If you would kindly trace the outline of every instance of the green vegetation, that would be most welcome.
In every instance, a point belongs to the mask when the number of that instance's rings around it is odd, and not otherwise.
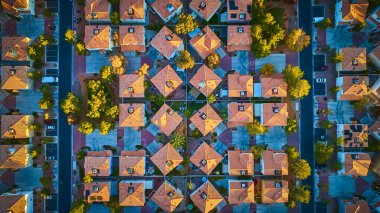
[[[293,146],[286,144],[283,148],[288,157],[288,158],[290,162],[296,161],[299,157],[299,151],[298,153],[295,146]]]
[[[296,98],[301,98],[308,95],[311,87],[307,80],[302,79],[304,72],[297,66],[291,67],[293,66],[289,65],[283,70],[283,73],[285,77],[285,82],[287,83],[288,89],[288,93],[291,97]]]
[[[83,178],[83,182],[86,183],[90,183],[94,180],[93,179],[90,175],[85,175]]]
[[[116,74],[120,75],[125,73],[125,71],[124,67],[127,66],[128,62],[125,58],[125,56],[121,54],[116,54],[118,55],[112,55],[109,59],[110,62],[113,69]]]
[[[100,70],[100,74],[103,81],[107,82],[111,82],[115,80],[116,79],[116,75],[111,66],[102,66]]]
[[[33,123],[29,125],[29,130],[36,131],[38,131],[42,129],[41,123],[40,125],[38,122],[34,121]]]
[[[178,15],[178,22],[175,27],[175,30],[177,34],[187,34],[194,30],[195,28],[199,27],[199,24],[195,21],[193,16],[190,14],[186,14],[182,13]]]
[[[322,141],[318,141],[315,145],[315,159],[318,164],[322,164],[326,163],[326,162],[334,152],[334,147],[326,142]]]
[[[309,203],[310,201],[310,191],[308,190],[309,186],[307,185],[300,185],[298,186],[294,184],[289,184],[289,194],[288,201],[285,205],[289,208],[293,208],[297,207],[298,202],[305,203]]]
[[[296,119],[288,118],[287,121],[287,126],[285,127],[285,131],[287,135],[289,135],[297,132],[297,121]]]
[[[334,86],[329,89],[330,93],[335,94],[341,90],[341,87],[339,86]]]
[[[170,140],[170,144],[172,144],[175,149],[181,148],[185,148],[187,144],[186,137],[178,133],[176,133],[172,135]]]
[[[289,168],[294,174],[296,178],[303,180],[304,179],[308,178],[311,174],[311,169],[309,164],[306,160],[302,159],[298,159],[290,163]]]
[[[40,35],[32,44],[31,43],[27,49],[27,52],[31,60],[32,58],[33,62],[33,67],[36,69],[40,69],[45,65],[43,61],[44,61],[45,46],[52,44],[56,42],[53,36],[50,35],[45,33],[45,34]]]
[[[92,125],[94,124],[88,121],[81,121],[79,124],[78,131],[84,134],[88,135],[92,133],[95,129],[94,125]]]
[[[114,122],[105,121],[101,121],[99,127],[99,131],[101,135],[106,135],[112,130],[116,127],[115,126]]]
[[[75,48],[74,48],[78,55],[81,56],[85,56],[88,52],[86,48],[85,47],[84,43],[79,40],[78,37],[77,32],[75,30],[67,29],[65,35],[65,41],[69,42],[70,44],[74,45]]]
[[[326,30],[327,28],[331,27],[331,20],[328,18],[324,18],[322,21],[316,24],[316,27],[322,30]]]
[[[77,39],[77,35],[75,30],[67,29],[67,31],[65,33],[65,41],[69,42],[69,43],[73,44],[75,43]]]
[[[195,60],[194,59],[191,55],[189,51],[185,50],[180,50],[178,55],[175,61],[177,66],[182,69],[189,69],[193,68],[195,64]]]
[[[330,57],[330,62],[333,63],[337,63],[342,62],[343,58],[343,56],[340,52],[340,54],[332,53]]]
[[[116,11],[112,11],[114,12],[111,12],[110,17],[110,21],[111,19],[112,24],[116,25],[120,24],[120,14]]]
[[[113,6],[117,6],[118,5],[120,0],[109,0],[107,1],[113,5]]]
[[[337,160],[335,158],[334,160],[330,160],[328,163],[328,165],[331,170],[336,172],[342,169],[343,168],[343,164]]]
[[[273,73],[274,75],[275,69],[273,64],[264,64],[263,68],[260,71],[262,75],[267,76],[271,76]]]
[[[139,76],[143,75],[146,76],[148,73],[148,71],[150,67],[148,64],[144,63],[136,72],[136,74],[141,75]]]
[[[86,213],[88,210],[90,206],[89,204],[82,200],[77,200],[75,201],[74,201],[70,210],[70,213]]]
[[[121,208],[119,201],[119,197],[117,196],[111,196],[111,197],[107,205],[110,209],[110,212],[113,213],[120,213],[123,208],[122,206]]]
[[[46,199],[48,197],[53,193],[51,189],[47,187],[43,187],[40,192],[40,195],[44,198]]]
[[[368,96],[363,96],[363,98],[359,101],[353,101],[352,103],[354,107],[354,109],[358,111],[362,111],[369,103],[370,100]]]
[[[332,128],[332,123],[327,120],[323,120],[325,121],[321,121],[319,124],[320,127],[325,129],[329,129]]]
[[[275,8],[271,8],[266,11],[268,12],[273,16],[275,21],[281,26],[283,25],[283,17],[284,9],[279,7],[273,7]]]
[[[213,53],[209,55],[206,59],[206,63],[208,67],[212,69],[217,69],[215,68],[219,67],[221,60],[220,62],[220,58],[219,54],[215,53]]]
[[[248,133],[251,135],[258,135],[266,133],[270,130],[269,129],[261,124],[258,120],[254,119],[253,122],[247,125]]]
[[[51,185],[53,181],[52,177],[51,177],[44,176],[40,178],[40,183],[41,183],[43,187],[49,186]]]
[[[302,29],[294,29],[288,36],[286,41],[286,45],[290,50],[300,52],[306,47],[310,45],[310,36],[305,33]]]
[[[255,161],[256,160],[260,159],[263,153],[266,149],[267,148],[263,145],[254,145],[250,147],[250,149],[252,152],[254,156]]]
[[[353,29],[358,32],[360,32],[366,25],[366,24],[364,21],[363,23],[359,23],[354,26]]]
[[[64,112],[66,116],[74,115],[75,116],[79,115],[79,114],[81,111],[81,106],[79,98],[72,93],[68,93],[66,98],[61,102],[61,108],[63,112]]]
[[[210,94],[207,98],[207,103],[211,104],[215,102],[217,99],[215,95],[214,94]]]

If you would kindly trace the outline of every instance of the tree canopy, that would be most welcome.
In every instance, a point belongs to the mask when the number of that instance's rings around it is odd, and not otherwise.
[[[178,19],[179,19],[175,27],[175,30],[177,34],[187,34],[189,33],[199,26],[199,24],[195,21],[193,16],[190,14],[186,14],[182,13],[178,15]]]
[[[292,161],[290,162],[297,160],[299,157],[299,151],[298,153],[295,146],[292,146],[287,144],[284,146],[284,150],[288,157],[289,161]]]
[[[262,145],[252,145],[254,146],[250,146],[252,147],[250,148],[254,156],[255,161],[256,160],[260,159],[263,153],[266,149],[266,147]]]
[[[302,159],[297,159],[299,160],[296,160],[291,163],[290,162],[289,168],[294,174],[298,179],[305,179],[309,177],[311,173],[311,169],[309,164],[306,160]]]
[[[186,141],[186,137],[178,133],[176,133],[172,135],[170,140],[170,144],[172,144],[175,149],[180,148],[185,148],[187,144]]]
[[[106,135],[112,130],[115,128],[115,124],[113,122],[105,121],[101,121],[99,125],[99,133],[102,135]]]
[[[72,93],[68,93],[66,97],[61,103],[61,108],[62,110],[66,115],[79,113],[81,110],[80,101],[78,97],[77,97]]]
[[[117,11],[113,11],[112,13],[111,11],[110,18],[111,22],[116,25],[120,24],[120,15]]]
[[[286,41],[286,45],[290,50],[295,51],[301,52],[304,48],[310,45],[310,36],[305,33],[302,29],[294,29],[288,36]]]
[[[67,31],[65,33],[65,41],[70,42],[68,43],[74,44],[76,41],[76,37],[77,35],[75,30],[67,29]]]
[[[70,210],[70,213],[86,213],[88,210],[90,206],[89,204],[80,199],[79,199],[75,201],[74,201]]]
[[[326,162],[334,152],[334,148],[331,144],[327,144],[327,142],[322,141],[318,141],[315,145],[315,159],[318,164],[322,164],[326,163]]]
[[[91,183],[93,180],[93,178],[89,175],[88,174],[83,177],[83,182],[86,183]]]
[[[296,119],[288,118],[287,121],[287,126],[285,127],[285,131],[287,135],[289,135],[293,133],[296,133],[297,131],[297,121]]]
[[[94,126],[91,122],[87,121],[81,121],[79,124],[78,131],[82,133],[87,135],[92,133],[93,132],[95,127]]]
[[[320,22],[315,25],[320,29],[325,30],[331,26],[331,20],[329,18],[325,18]]]
[[[275,72],[275,68],[273,64],[264,64],[263,68],[260,71],[262,75],[266,76],[270,76]]]
[[[100,70],[100,74],[102,79],[107,82],[111,82],[115,80],[116,78],[115,72],[113,70],[111,66],[102,66]]]
[[[269,129],[261,124],[258,120],[254,119],[252,123],[250,123],[247,125],[248,133],[251,135],[256,135],[256,134],[258,135],[263,134],[269,131]]]
[[[207,66],[211,68],[211,69],[215,69],[219,66],[220,62],[220,58],[219,54],[215,53],[210,54],[206,59],[206,62]]]
[[[308,190],[309,186],[307,185],[300,185],[298,186],[294,184],[289,184],[289,192],[288,201],[285,205],[289,208],[294,208],[296,207],[298,202],[305,203],[309,203],[310,201],[310,191]]]
[[[175,61],[177,66],[182,69],[189,69],[193,68],[195,64],[195,60],[194,59],[191,55],[189,51],[185,50],[180,50],[178,55]]]
[[[292,67],[291,65],[287,65],[283,71],[285,78],[286,84],[287,82],[288,94],[292,97],[297,98],[301,98],[308,95],[309,92],[311,87],[308,81],[303,79],[302,78],[304,74],[304,72],[297,66]]]

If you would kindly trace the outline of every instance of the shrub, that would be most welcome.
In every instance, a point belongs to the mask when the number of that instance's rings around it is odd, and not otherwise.
[[[206,63],[208,67],[212,69],[217,69],[215,68],[219,67],[221,60],[220,62],[220,58],[219,54],[215,53],[213,53],[209,55],[206,59]]]

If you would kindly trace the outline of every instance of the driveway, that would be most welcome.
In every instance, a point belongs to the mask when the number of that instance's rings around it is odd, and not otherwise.
[[[287,213],[287,206],[286,208],[285,204],[279,203],[274,203],[276,204],[267,205],[261,204],[257,204],[256,212],[261,213]]]
[[[353,36],[351,31],[350,33],[349,30],[347,28],[343,27],[338,27],[334,28],[328,28],[326,31],[326,42],[330,47],[331,49],[335,48],[338,49],[352,45],[352,40]]]
[[[110,65],[109,59],[107,58],[105,54],[101,53],[98,51],[91,51],[91,54],[88,56],[86,56],[86,73],[99,73],[100,68],[103,66]]]
[[[23,15],[23,17],[21,21],[17,22],[17,34],[20,35],[27,36],[32,39],[34,40],[35,39],[39,36],[44,33],[44,19],[36,18],[32,15]]]
[[[249,135],[246,127],[242,126],[241,127],[237,127],[235,131],[234,129],[232,132],[232,144],[239,148],[241,150],[249,150],[249,140],[250,136]]]
[[[133,129],[134,128],[124,128],[124,150],[129,150],[131,151],[136,150],[135,146],[137,145],[141,145],[141,132]]]
[[[352,198],[352,197],[355,192],[355,179],[350,176],[342,175],[332,175],[330,176],[329,177],[329,195],[334,197],[335,196],[339,197],[340,198]]]
[[[336,122],[339,124],[350,123],[351,121],[351,119],[355,117],[354,113],[354,109],[353,105],[351,105],[349,101],[339,101],[335,102],[328,102],[328,108],[332,110],[333,112],[333,114],[328,116],[329,120],[329,121]]]
[[[38,101],[42,98],[42,93],[39,93],[32,90],[22,90],[18,96],[16,96],[16,106],[18,110],[19,108],[21,112],[25,114],[31,114],[34,112],[42,112],[42,111],[39,107]]]
[[[235,56],[231,58],[231,69],[234,70],[235,70],[241,74],[249,74],[249,62],[248,58],[249,52],[247,51],[237,51]]]
[[[142,64],[141,63],[141,57],[140,57],[135,54],[133,54],[126,52],[125,55],[126,59],[128,62],[128,63],[125,69],[126,71],[126,73],[133,73],[140,68]]]
[[[34,187],[42,187],[42,185],[39,180],[43,175],[43,173],[42,168],[28,167],[29,168],[25,168],[19,169],[19,171],[15,173],[15,184],[24,191],[32,191]]]
[[[260,145],[267,144],[269,149],[270,148],[271,148],[275,150],[281,150],[283,146],[287,143],[285,130],[281,127],[273,127],[271,128],[270,128],[268,133],[261,135],[256,135],[256,144]]]
[[[284,54],[272,54],[268,56],[268,57],[256,59],[255,62],[255,70],[259,71],[264,65],[265,64],[274,64],[276,74],[277,73],[281,73],[284,68],[286,65],[286,55]]]
[[[99,130],[95,130],[94,132],[89,135],[86,135],[86,146],[92,147],[91,148],[91,150],[94,151],[99,151],[104,150],[103,147],[105,145],[109,145],[115,147],[117,147],[117,130],[115,129],[108,134],[106,135],[101,135],[99,132]]]

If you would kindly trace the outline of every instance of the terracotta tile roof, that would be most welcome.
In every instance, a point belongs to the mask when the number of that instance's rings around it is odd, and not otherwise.
[[[262,203],[269,203],[267,204],[274,203],[283,203],[288,202],[289,191],[288,186],[288,181],[280,180],[276,181],[270,180],[262,180],[262,193],[261,191],[262,197]]]
[[[368,59],[369,57],[370,59],[377,68],[380,68],[380,46],[378,46],[372,50],[368,55]]]
[[[106,0],[86,0],[85,5],[85,9],[84,7],[85,13],[85,19],[89,21],[94,20],[108,20],[110,19],[109,12],[111,8],[111,4]]]
[[[284,75],[280,73],[277,73],[270,76],[266,76],[262,75],[260,76],[261,82],[262,97],[287,97],[287,85],[284,78]]]
[[[263,152],[262,156],[261,161],[263,165],[262,172],[265,175],[288,175],[288,166],[289,166],[287,153],[281,152],[275,152],[272,150],[267,150]]]
[[[254,185],[252,181],[243,181],[229,180],[229,194],[228,198],[229,204],[234,205],[232,204],[251,203],[255,203],[254,197]]]
[[[135,25],[131,26],[119,26],[119,42],[121,49],[121,51],[130,51],[145,52],[145,30],[144,26],[138,25]]]
[[[231,0],[227,2],[228,21],[249,21],[253,18],[251,18],[252,2],[251,0],[250,0]]]
[[[178,113],[173,110],[166,104],[164,104],[151,119],[152,123],[154,123],[158,128],[159,126],[160,131],[164,133],[165,135],[170,136],[170,135],[177,127],[183,120],[183,119]]]
[[[145,18],[145,0],[120,0],[120,10],[119,8],[120,18],[122,20],[136,20],[140,19],[144,20]]]
[[[29,151],[30,146],[28,145],[0,145],[0,169],[8,168],[13,169],[17,169],[24,168],[31,165],[32,161]]]
[[[34,120],[33,116],[29,115],[1,115],[1,138],[29,138],[34,136],[34,132],[31,130],[29,130],[29,126]]]
[[[140,150],[136,151],[121,151],[121,154],[119,158],[119,176],[144,176],[145,174],[145,162],[146,154],[145,150]]]
[[[145,78],[142,74],[141,76],[137,74],[124,74],[119,76],[119,97],[131,98],[135,98],[144,97],[144,93],[145,91],[144,84]]]
[[[344,139],[344,147],[368,147],[368,125],[360,124],[338,124],[337,127],[337,133],[338,137],[343,137]]]
[[[227,37],[227,52],[230,52],[239,50],[243,50],[250,51],[251,49],[252,42],[251,29],[251,25],[229,25],[227,29],[228,36]]]
[[[5,213],[9,211],[9,210],[14,213],[26,213],[27,199],[26,195],[1,195],[0,198],[0,204],[1,202],[0,208],[0,212],[4,212]],[[33,209],[30,211],[33,212]],[[30,210],[29,208],[28,211]]]
[[[219,8],[221,5],[221,4],[220,0],[206,0],[208,1],[202,0],[192,0],[189,5],[190,9],[199,13],[201,17],[202,17],[208,21],[215,13]]]
[[[119,126],[122,127],[141,127],[145,126],[145,104],[134,103],[130,103],[128,104],[119,104],[119,108],[120,112],[119,117]]]
[[[369,155],[366,153],[344,153],[344,160],[343,164],[344,168],[344,173],[348,175],[357,176],[367,176],[369,167],[371,163],[371,159]]]
[[[263,103],[262,106],[262,124],[269,127],[276,126],[287,126],[288,113],[287,104],[285,103]]]
[[[110,176],[111,174],[111,168],[112,152],[109,150],[105,151],[89,151],[86,156],[85,159],[84,167],[85,171],[85,175],[96,176]]]
[[[222,81],[222,79],[217,75],[209,68],[206,65],[202,65],[190,81],[190,83],[206,96],[209,96],[217,87]]]
[[[203,107],[190,118],[190,120],[195,127],[198,128],[201,133],[205,136],[216,128],[222,121],[220,117],[215,111],[209,104],[207,104]]]
[[[200,168],[202,171],[208,175],[210,174],[223,159],[223,157],[219,154],[205,142],[201,142],[203,143],[198,147],[190,158],[191,162],[196,166]]]
[[[366,200],[359,200],[359,198],[355,197],[351,200],[341,200],[341,201],[343,205],[344,213],[367,213],[371,212],[371,210]]]
[[[355,48],[349,47],[351,48],[343,48],[342,47],[341,52],[343,56],[343,59],[341,63],[342,65],[342,69],[340,70],[347,71],[362,71],[367,69],[366,62],[366,48]]]
[[[254,157],[251,151],[231,150],[232,151],[228,151],[228,156],[229,174],[233,176],[248,175],[254,175]]]
[[[253,84],[254,86],[253,80],[253,76],[249,75],[241,75],[238,73],[234,73],[232,74],[228,74],[228,97],[253,97]]]
[[[178,190],[167,181],[164,181],[164,182],[151,198],[152,201],[154,202],[162,209],[166,212],[173,212],[176,208],[182,201],[184,198],[182,192]]]
[[[209,26],[207,26],[202,29],[201,33],[199,33],[189,41],[192,47],[197,51],[200,56],[204,59],[212,53],[221,46],[221,41],[218,37],[212,30]]]
[[[234,102],[236,103],[229,103],[228,106],[228,127],[231,128],[239,126],[245,126],[252,122],[253,122],[253,104],[251,103],[238,103]]]
[[[1,80],[1,85],[2,85],[1,89],[8,90],[17,90],[30,89],[30,82],[28,76],[27,77],[28,67],[26,66],[14,66],[16,67],[8,66],[3,66],[1,67],[2,71]]]
[[[166,66],[157,73],[151,80],[152,84],[159,90],[164,97],[168,96],[179,87],[181,86],[183,82],[182,80],[177,74],[172,67],[169,64]]]
[[[32,40],[30,38],[21,36],[15,36],[9,37],[5,36],[3,37],[2,38],[2,60],[6,60],[13,61],[13,60],[18,61],[25,61],[29,60],[27,49]]]
[[[220,203],[225,200],[223,198],[215,188],[208,180],[207,182],[203,183],[198,189],[193,192],[192,193],[190,197],[194,204],[198,207],[201,212],[205,213],[209,212],[215,208]]]
[[[179,0],[155,0],[151,5],[151,6],[160,16],[162,18],[166,20],[169,16],[182,6],[182,2]]]
[[[177,51],[183,43],[183,40],[180,38],[168,28],[164,26],[153,39],[150,44],[159,51],[162,55],[168,59],[173,55],[173,53]],[[155,1],[158,2],[160,1]]]
[[[27,9],[29,5],[29,0],[2,0],[1,3],[2,7],[5,12],[16,12],[17,9]]]
[[[108,26],[104,26],[92,25],[90,26],[85,26],[85,35],[84,42],[86,49],[90,50],[105,49],[110,49],[111,47],[111,37],[110,39],[111,33],[111,28]]]
[[[365,18],[366,18],[366,14],[368,6],[369,5],[367,0],[357,0],[357,3],[353,3],[355,4],[350,3],[350,0],[342,0],[342,10],[341,8],[342,16],[342,20],[347,21],[349,21],[354,20],[354,24],[364,22]]]
[[[341,87],[342,93],[339,97],[339,100],[361,100],[364,96],[368,94],[368,77],[364,76],[343,76],[338,78],[338,79],[342,79],[342,83]]]
[[[84,186],[84,196],[88,203],[99,202],[108,202],[110,199],[110,182],[93,182],[91,183],[85,183]]]
[[[369,127],[369,131],[371,132],[375,132],[379,131],[380,134],[380,120],[376,120],[378,121],[374,121],[376,122],[374,123]]]
[[[183,158],[170,143],[168,143],[164,146],[156,153],[150,158],[151,160],[158,168],[164,175],[166,175],[176,167],[183,161]]]
[[[126,180],[119,183],[119,200],[120,206],[144,206],[145,202],[145,186],[144,181],[128,181]]]

